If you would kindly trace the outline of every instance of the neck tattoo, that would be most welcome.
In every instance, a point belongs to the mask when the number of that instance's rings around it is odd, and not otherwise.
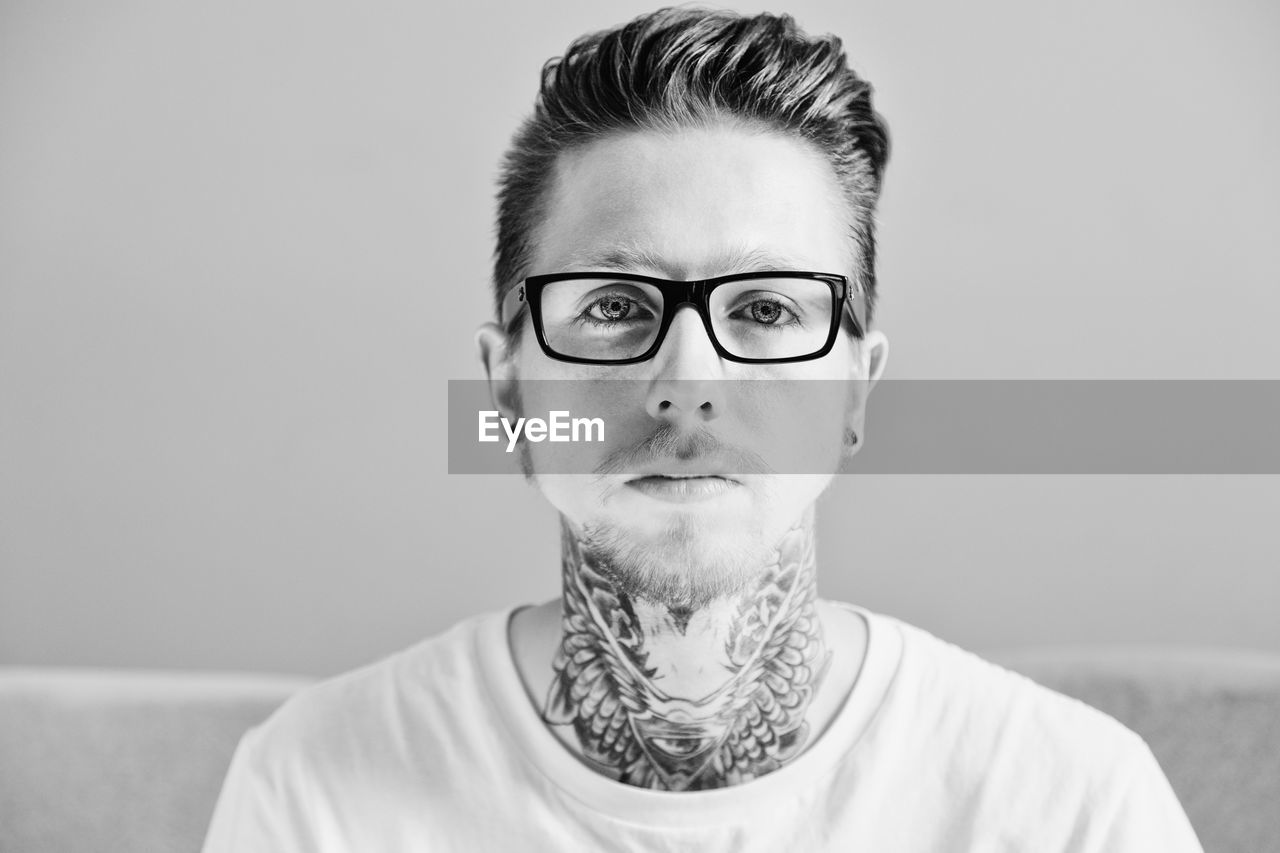
[[[651,658],[638,610],[654,606],[622,593],[567,525],[563,537],[563,585],[562,641],[553,662],[554,676],[542,716],[548,724],[571,726],[588,763],[600,772],[629,785],[666,790],[701,790],[743,783],[779,768],[800,752],[810,735],[805,715],[830,661],[815,609],[816,596],[813,525],[810,518],[787,533],[757,581],[729,605],[730,623],[715,654],[728,680],[702,696],[669,695]],[[682,637],[696,610],[668,609],[667,624]]]

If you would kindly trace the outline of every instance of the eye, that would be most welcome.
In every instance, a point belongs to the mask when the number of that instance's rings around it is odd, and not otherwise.
[[[621,294],[609,294],[594,300],[588,309],[588,314],[595,319],[612,322],[625,320],[632,312],[636,305],[635,301]]]
[[[775,324],[783,315],[783,308],[777,301],[757,300],[749,305],[751,316],[756,321],[765,324]]]
[[[738,309],[734,314],[744,319],[751,319],[755,324],[772,326],[779,325],[787,325],[799,319],[794,311],[777,299],[767,298],[755,298]]]

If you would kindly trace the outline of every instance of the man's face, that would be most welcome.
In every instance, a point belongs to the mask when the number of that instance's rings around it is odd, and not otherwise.
[[[882,367],[886,342],[875,331],[860,344],[842,330],[831,352],[819,359],[785,364],[741,364],[719,358],[693,305],[682,305],[654,359],[631,365],[570,364],[550,359],[540,350],[525,312],[525,332],[516,351],[489,357],[491,377],[502,374],[517,388],[523,417],[546,417],[551,408],[606,421],[605,442],[571,445],[586,474],[562,474],[549,454],[564,452],[564,445],[526,444],[531,475],[546,498],[605,555],[625,587],[671,605],[696,606],[740,588],[762,568],[779,540],[827,486],[841,461],[848,428],[859,428],[866,384],[823,384],[848,391],[815,397],[812,384],[775,380],[875,379]],[[834,174],[822,155],[802,141],[769,132],[724,126],[671,132],[626,132],[593,142],[561,156],[529,273],[619,270],[678,281],[775,268],[851,274],[855,265],[847,209]],[[600,473],[629,450],[627,471]],[[632,381],[531,383],[526,380],[600,380]],[[659,432],[666,442],[645,444]],[[506,359],[505,373],[492,365]]]

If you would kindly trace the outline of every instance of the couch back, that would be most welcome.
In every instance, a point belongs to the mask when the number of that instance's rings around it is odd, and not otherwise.
[[[300,678],[182,673],[0,668],[0,851],[7,853],[115,853],[178,853],[199,851],[223,779],[239,737],[308,681]],[[1107,712],[1142,735],[1154,751],[1209,853],[1253,853],[1280,847],[1280,656],[1247,652],[1106,647],[990,651],[987,658]]]
[[[1145,739],[1167,775],[1207,853],[1256,853],[1280,850],[1280,655],[1246,650],[1164,647],[1108,646],[1047,647],[991,652],[983,656],[1059,692],[1080,699],[1119,720]]]
[[[0,668],[0,851],[12,853],[79,853],[86,851],[145,853],[181,853],[200,850],[221,784],[242,733],[265,718],[307,680],[291,677],[108,670]]]

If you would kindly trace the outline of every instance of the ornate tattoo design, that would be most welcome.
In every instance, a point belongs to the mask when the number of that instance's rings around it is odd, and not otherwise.
[[[805,714],[829,662],[815,610],[814,545],[812,525],[802,525],[788,532],[758,586],[742,594],[725,649],[723,663],[733,673],[721,687],[697,700],[670,696],[656,684],[632,601],[616,587],[579,541],[567,532],[563,539],[564,600],[562,621],[563,639],[553,662],[554,674],[543,715],[548,724],[572,726],[587,759],[602,772],[630,785],[671,790],[698,790],[742,783],[777,769],[798,753],[809,735]],[[680,630],[691,614],[677,610],[671,614]]]

